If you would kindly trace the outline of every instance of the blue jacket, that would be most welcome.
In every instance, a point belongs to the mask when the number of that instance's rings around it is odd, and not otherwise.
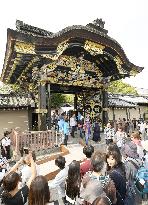
[[[68,135],[69,131],[69,123],[68,122],[64,122],[64,136],[65,134]]]

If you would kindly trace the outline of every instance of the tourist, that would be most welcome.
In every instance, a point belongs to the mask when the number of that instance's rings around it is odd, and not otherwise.
[[[74,132],[75,132],[77,123],[75,113],[73,113],[72,117],[70,119],[71,135],[73,138],[75,137]]]
[[[29,197],[28,204],[31,205],[59,205],[58,201],[52,203],[52,201],[50,204],[50,193],[48,185],[48,182],[44,176],[37,176],[32,182],[30,186]]]
[[[58,192],[58,197],[59,199],[63,199],[64,203],[65,201],[65,182],[68,175],[68,171],[69,167],[64,165],[66,164],[65,157],[61,156],[58,156],[55,161],[55,165],[59,167],[58,168],[61,170],[59,172],[53,180],[54,181],[49,182],[48,184],[50,189],[54,189],[56,188]]]
[[[134,124],[132,120],[130,120],[129,123],[129,137],[134,130]]]
[[[23,186],[27,183],[30,178],[32,173],[31,168],[30,156],[28,155],[29,151],[28,149],[24,150],[28,152],[25,152],[28,154],[24,157],[23,164],[24,162],[23,167],[20,171],[21,172],[21,176],[22,186]],[[34,151],[32,151],[32,157],[34,161],[36,168],[36,174],[37,176],[40,175],[40,171],[39,166],[35,163],[36,161],[36,156]]]
[[[83,177],[87,172],[92,170],[91,159],[91,157],[94,152],[94,147],[91,145],[87,146],[86,145],[83,149],[83,153],[86,155],[86,159],[82,161],[82,164],[81,162],[80,167],[81,177]]]
[[[36,176],[36,167],[32,157],[32,155],[33,154],[29,153],[29,157],[31,165],[31,168],[32,174],[30,178],[26,184],[25,186],[20,189],[19,188],[19,184],[21,180],[19,175],[16,171],[22,163],[23,162],[23,158],[20,159],[11,169],[3,179],[3,186],[4,190],[2,194],[2,199],[4,203],[4,204],[9,205],[24,205],[27,201],[27,199],[29,191],[30,185],[32,181]]]
[[[64,145],[68,146],[67,145],[68,138],[69,132],[69,123],[67,118],[65,118],[64,125],[63,126],[64,140]]]
[[[112,129],[112,124],[109,122],[105,128],[104,131],[106,143],[108,145],[113,142],[114,137],[115,133],[115,129],[113,127]]]
[[[145,132],[146,124],[144,121],[141,121],[139,125],[139,128],[142,136],[142,140],[145,140],[146,130]]]
[[[65,186],[66,188],[66,201],[69,203],[73,204],[77,204],[77,201],[80,200],[80,194],[81,182],[80,167],[80,163],[78,161],[74,160],[73,160],[69,166],[68,175]]]
[[[78,117],[77,115],[78,121],[80,120],[81,122],[84,118],[80,112],[78,112]]]
[[[117,145],[120,149],[123,145],[124,146],[127,136],[127,134],[123,131],[123,127],[120,127],[119,125],[118,130],[114,136],[114,141]]]
[[[93,180],[98,180],[100,183],[101,187],[97,187],[100,189],[102,187],[107,196],[109,197],[113,204],[116,204],[117,200],[116,195],[116,189],[114,183],[110,178],[109,175],[106,175],[106,164],[105,157],[104,153],[102,153],[98,151],[97,151],[92,155],[91,160],[92,168],[93,168],[92,172],[89,172],[85,174],[82,180],[83,187],[86,188],[89,181],[90,181],[91,179],[93,184]],[[90,189],[90,192],[92,195],[91,191]]]
[[[136,131],[132,133],[130,139],[131,137],[131,141],[137,146],[137,152],[139,156],[139,157],[141,160],[144,156],[143,148],[141,143],[141,139],[140,135],[138,131]]]
[[[91,126],[90,117],[88,113],[85,119],[84,125],[83,128],[84,126],[85,136],[85,142],[87,146],[88,144],[88,142],[91,135]]]
[[[124,163],[122,161],[122,156],[119,148],[116,144],[112,143],[114,144],[110,144],[107,148],[106,157],[107,167],[107,171],[113,170],[112,169],[112,168],[126,179],[126,172]]]
[[[78,129],[80,133],[80,138],[83,139],[83,126],[84,122],[83,124],[83,119],[79,120],[78,121]]]
[[[136,130],[137,126],[137,121],[135,117],[134,119],[133,117],[132,122],[134,126],[134,130]]]
[[[1,146],[1,153],[2,157],[6,157],[8,160],[11,159],[10,153],[10,149],[11,141],[9,136],[10,132],[6,131],[4,133],[4,138],[2,139]]]
[[[120,204],[118,205],[124,204],[124,200],[126,196],[126,180],[125,167],[123,163],[122,162],[122,157],[118,148],[112,145],[109,145],[108,150],[106,154],[107,168],[108,173],[110,177],[113,181],[115,184],[115,185],[117,192],[117,203],[115,204]]]
[[[125,165],[126,173],[127,188],[127,192],[132,198],[132,204],[137,205],[141,204],[141,201],[142,199],[140,195],[135,188],[135,184],[134,181],[139,168],[140,168],[142,164],[142,160],[140,159],[138,154],[137,152],[137,148],[136,144],[131,141],[131,142],[126,143],[124,147],[122,149],[123,156],[123,160]],[[132,189],[132,193],[131,191]]]
[[[59,132],[61,132],[62,134],[64,127],[64,118],[61,114],[59,121],[58,122],[58,128]]]
[[[125,162],[126,174],[126,179],[128,180],[132,179],[133,180],[136,175],[138,168],[142,165],[142,161],[139,157],[139,156],[137,152],[137,148],[136,144],[131,141],[127,143],[126,143],[122,149],[121,148],[124,164]],[[132,176],[131,174],[132,172]]]
[[[93,139],[92,140],[96,142],[101,141],[100,134],[100,126],[99,121],[97,118],[95,122],[94,121],[94,126]]]

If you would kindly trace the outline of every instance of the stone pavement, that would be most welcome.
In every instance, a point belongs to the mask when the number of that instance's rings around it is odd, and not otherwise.
[[[65,155],[66,163],[66,165],[69,165],[72,161],[73,160],[82,161],[85,157],[85,155],[83,153],[83,146],[80,144],[78,143],[81,141],[83,145],[84,141],[77,137],[75,138],[70,137],[68,142],[67,149],[69,150],[69,154],[67,155]],[[40,174],[45,175],[56,170],[57,170],[57,166],[55,164],[55,160],[51,160],[53,161],[49,161],[43,164],[39,164]],[[105,147],[105,142],[101,141],[100,143],[96,143],[91,140],[90,139],[89,144],[92,144],[94,146],[95,150],[98,149],[102,150],[100,151],[105,151],[106,145]]]

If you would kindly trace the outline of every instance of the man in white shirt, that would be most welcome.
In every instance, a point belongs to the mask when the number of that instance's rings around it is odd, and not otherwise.
[[[58,156],[55,161],[55,165],[57,165],[60,169],[60,171],[56,176],[54,180],[48,183],[50,189],[54,189],[56,188],[58,192],[58,198],[63,199],[64,202],[65,198],[65,182],[68,175],[68,167],[66,166],[65,165],[66,162],[64,157],[62,156]]]
[[[76,127],[77,123],[76,118],[74,113],[70,119],[71,135],[73,138],[75,137],[74,134]]]
[[[11,141],[9,137],[10,132],[6,131],[5,133],[4,131],[4,138],[2,139],[1,146],[1,151],[2,157],[6,157],[7,159],[11,159],[10,153],[10,149]]]

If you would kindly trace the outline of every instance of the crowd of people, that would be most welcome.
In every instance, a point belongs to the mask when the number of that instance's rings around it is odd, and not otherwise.
[[[20,151],[22,157],[20,159],[14,166],[10,166],[10,147],[11,141],[9,136],[10,132],[6,131],[1,142],[0,175],[0,192],[1,204],[8,205],[65,205],[132,205],[141,205],[143,200],[148,196],[148,140],[146,140],[147,130],[146,124],[143,122],[138,122],[133,126],[123,119],[123,121],[119,120],[116,125],[111,122],[108,123],[104,130],[104,134],[106,142],[106,151],[105,153],[91,145],[89,141],[92,128],[90,117],[88,114],[85,118],[79,113],[79,117],[78,120],[73,112],[69,121],[66,115],[57,120],[58,130],[64,134],[63,142],[66,146],[70,131],[72,137],[75,137],[75,130],[77,126],[79,129],[80,137],[85,136],[85,144],[83,151],[86,157],[81,161],[72,160],[70,164],[67,164],[64,156],[58,156],[55,160],[55,164],[59,170],[58,173],[52,181],[47,181],[46,177],[41,175],[39,167],[36,163],[36,159],[35,152],[27,150],[23,147]],[[95,121],[93,128],[93,140],[97,139],[96,141],[100,140],[97,135],[100,137],[99,121]],[[52,197],[53,190],[57,191],[56,197]]]
[[[144,170],[148,170],[148,141],[141,141],[140,137],[140,133],[136,131],[131,134],[129,139],[125,134],[123,143],[119,143],[118,136],[123,131],[120,126],[113,141],[108,140],[107,145],[106,154],[96,149],[91,145],[84,146],[83,151],[86,157],[83,161],[79,161],[73,160],[68,166],[66,163],[65,157],[59,155],[55,160],[55,165],[59,168],[59,172],[53,180],[48,182],[46,178],[40,175],[40,171],[36,163],[35,153],[30,151],[27,153],[22,150],[21,153],[22,157],[11,169],[7,160],[0,162],[0,168],[6,171],[1,179],[1,199],[3,204],[8,205],[21,205],[25,204],[32,205],[46,205],[50,204],[57,205],[55,204],[80,205],[125,205],[129,204],[136,205],[140,205],[144,196],[140,195],[139,193],[143,189],[138,190],[139,186],[135,187],[135,177],[142,166]],[[58,193],[57,198],[52,201],[50,193],[52,189],[56,189]],[[140,182],[142,188],[146,182],[143,177]],[[142,147],[139,154],[139,146]]]
[[[58,115],[55,111],[52,116],[52,124],[55,128],[56,129],[63,134],[63,136],[62,143],[66,145],[67,145],[68,137],[71,136],[74,138],[76,137],[76,132],[78,136],[83,139],[83,137],[87,146],[89,141],[90,138],[93,130],[93,137],[92,139],[96,142],[100,141],[101,140],[100,133],[100,119],[96,118],[95,119],[93,123],[92,122],[89,114],[85,114],[87,115],[84,117],[82,115],[79,111],[77,117],[74,111],[71,115],[72,116],[69,116],[65,113],[60,114],[62,115]]]

